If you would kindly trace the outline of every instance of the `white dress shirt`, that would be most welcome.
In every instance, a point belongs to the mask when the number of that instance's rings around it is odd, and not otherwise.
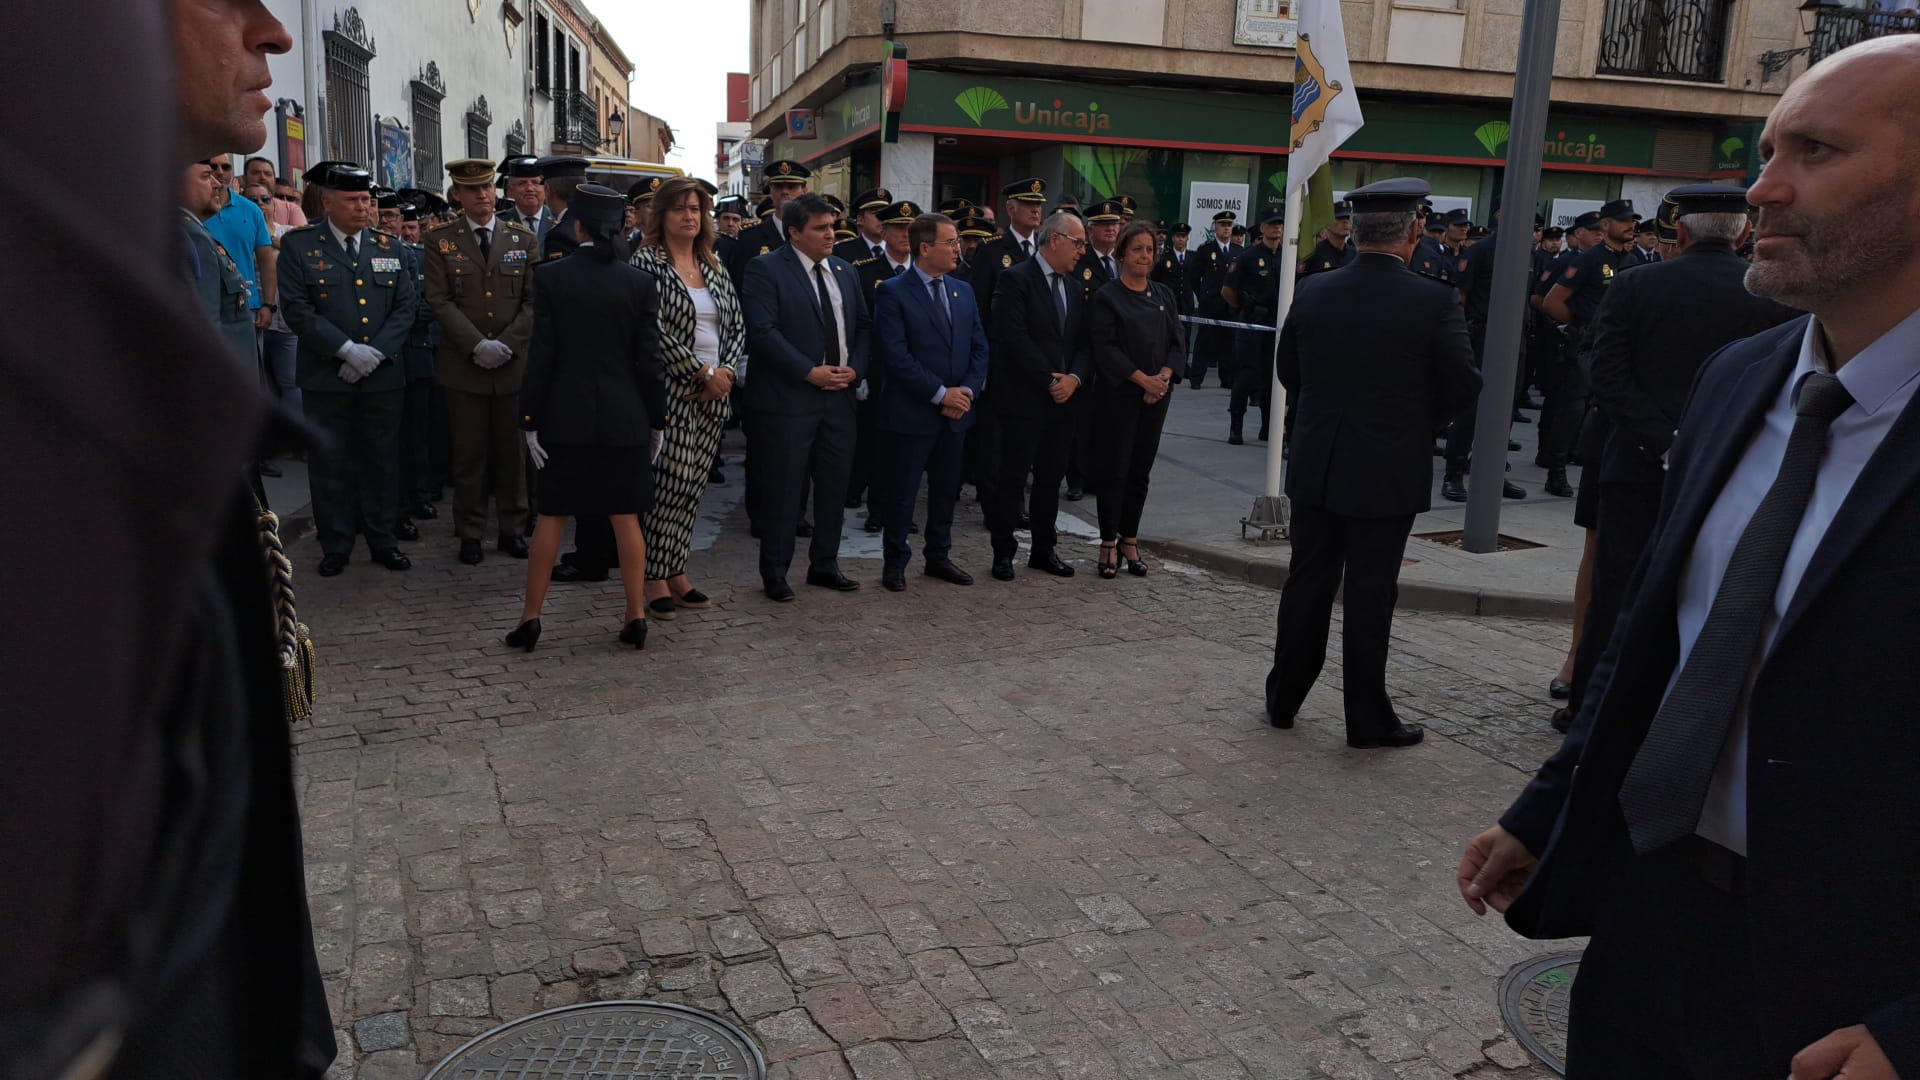
[[[327,226],[342,249],[347,249],[349,237],[359,246],[355,248],[356,258],[360,247],[364,247],[365,229],[351,234],[342,231],[328,217]]]
[[[1017,229],[1009,226],[1008,233],[1012,238],[1016,246],[1020,248],[1025,253],[1031,255],[1038,255],[1038,249],[1033,242],[1033,234],[1020,234]]]
[[[1844,365],[1836,376],[1856,402],[1830,424],[1829,442],[1805,513],[1792,541],[1760,640],[1758,657],[1733,717],[1696,833],[1742,855],[1747,849],[1748,716],[1745,697],[1810,562],[1862,470],[1920,386],[1920,311],[1915,312]],[[1765,415],[1764,422],[1729,477],[1702,523],[1680,583],[1677,622],[1680,655],[1666,693],[1670,694],[1704,625],[1739,538],[1777,476],[1795,420],[1793,398],[1805,375],[1831,370],[1817,320],[1809,320],[1797,363]]]
[[[845,366],[849,365],[849,355],[847,333],[847,322],[843,310],[844,302],[841,290],[831,265],[812,260],[795,247],[794,253],[800,264],[806,277],[810,295],[817,304],[817,288],[814,277],[814,266],[822,266],[832,310],[832,317],[839,346],[840,365]],[[824,356],[815,363],[824,363]]]
[[[498,239],[498,222],[496,216],[490,215],[485,222],[477,223],[470,217],[464,218],[473,234],[477,245],[479,241],[479,232],[483,229],[488,230],[489,251],[492,242]]]

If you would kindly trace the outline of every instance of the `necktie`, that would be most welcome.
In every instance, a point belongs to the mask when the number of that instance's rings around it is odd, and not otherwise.
[[[347,236],[346,245],[347,260],[350,265],[357,263],[357,234]]]
[[[1067,301],[1062,274],[1055,272],[1050,274],[1057,313],[1063,332],[1067,322]]]
[[[815,264],[813,272],[821,315],[822,327],[826,341],[824,363],[829,366],[839,366],[841,358],[837,321],[834,314],[823,265]]]
[[[491,229],[484,227],[475,229],[476,235],[483,261],[490,257],[491,239]]]
[[[1834,375],[1816,372],[1804,377],[1795,404],[1796,419],[1776,477],[1738,540],[1708,614],[1679,677],[1658,712],[1622,783],[1619,800],[1635,850],[1644,855],[1694,833],[1736,708],[1743,696],[1789,550],[1809,501],[1828,440],[1830,423],[1854,403],[1850,394]]]
[[[891,276],[898,276],[903,272],[904,267],[896,265],[892,267]]]
[[[871,246],[871,256],[877,259],[883,256],[883,246],[876,244]]]
[[[1021,247],[1023,258],[1030,258],[1032,255],[1032,246],[1030,240],[1021,240]]]
[[[936,325],[943,335],[950,339],[952,335],[952,326],[950,317],[946,309],[942,291],[942,278],[933,278],[928,283],[931,301],[934,311]]]
[[[1113,263],[1110,256],[1101,256],[1101,262],[1107,275],[1110,280],[1116,277]]]

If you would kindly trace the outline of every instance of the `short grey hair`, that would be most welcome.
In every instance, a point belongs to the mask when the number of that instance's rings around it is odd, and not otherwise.
[[[1363,247],[1396,247],[1405,243],[1409,231],[1418,219],[1414,211],[1378,212],[1356,213],[1351,217],[1353,243]]]
[[[1678,220],[1685,226],[1693,241],[1715,241],[1731,245],[1737,243],[1749,220],[1745,213],[1698,213],[1686,215]]]
[[[1034,241],[1036,248],[1046,245],[1054,236],[1062,234],[1067,222],[1080,220],[1078,216],[1064,210],[1056,210],[1045,218],[1035,232]]]

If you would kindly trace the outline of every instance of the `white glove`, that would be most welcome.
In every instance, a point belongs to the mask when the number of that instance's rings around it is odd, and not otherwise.
[[[856,392],[855,396],[857,401],[866,401],[869,397],[869,390],[867,380],[863,379],[856,385]]]
[[[349,384],[357,383],[363,377],[360,371],[355,367],[351,361],[345,361],[337,373],[338,377]]]
[[[524,435],[529,454],[536,469],[543,468],[549,456],[541,445],[536,431],[525,431]]]
[[[360,377],[365,377],[378,368],[384,357],[380,351],[367,344],[348,342],[338,351],[337,355],[356,370]]]
[[[494,370],[510,362],[512,358],[512,349],[502,342],[489,339],[478,343],[473,352],[473,359],[476,365],[486,370]]]
[[[649,450],[649,460],[650,464],[656,463],[663,449],[665,434],[664,430],[655,430],[650,433]]]

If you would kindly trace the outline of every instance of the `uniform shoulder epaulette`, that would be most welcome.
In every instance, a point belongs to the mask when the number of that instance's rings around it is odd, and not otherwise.
[[[400,235],[375,228],[369,228],[368,231],[370,235],[378,237],[383,237],[389,240],[397,241],[401,240]]]
[[[286,238],[316,232],[319,228],[319,222],[311,222],[305,225],[295,227],[282,234],[283,243]]]
[[[856,267],[861,267],[875,263],[877,260],[877,256],[869,256],[865,258],[854,260],[851,264]]]
[[[453,228],[461,224],[461,219],[455,219],[455,220],[442,223],[433,226],[427,230],[429,234]]]
[[[534,230],[519,221],[495,218],[497,226],[519,231],[530,236],[536,235]],[[457,221],[449,224],[459,224]]]

